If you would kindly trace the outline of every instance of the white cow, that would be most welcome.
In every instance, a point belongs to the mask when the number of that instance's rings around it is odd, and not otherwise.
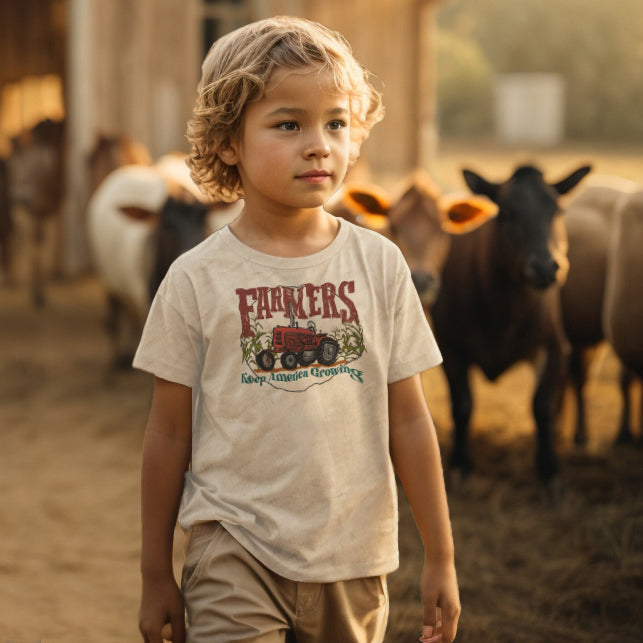
[[[143,320],[149,308],[149,282],[152,274],[155,258],[157,217],[169,195],[167,183],[153,167],[133,165],[120,167],[109,174],[89,200],[87,215],[88,236],[95,268],[109,294],[117,298],[135,315]]]
[[[159,235],[172,235],[174,241],[168,247],[177,247],[179,254],[190,248],[210,233],[236,218],[243,204],[241,200],[232,204],[208,203],[191,179],[182,156],[169,155],[161,158],[154,166],[128,165],[117,168],[104,179],[90,199],[87,214],[88,237],[95,268],[107,291],[109,308],[108,327],[114,343],[114,360],[116,365],[129,364],[132,344],[137,340],[148,311],[153,293],[160,280],[159,275],[177,255],[170,257],[160,256],[168,245],[159,243]],[[162,219],[165,225],[158,225]]]

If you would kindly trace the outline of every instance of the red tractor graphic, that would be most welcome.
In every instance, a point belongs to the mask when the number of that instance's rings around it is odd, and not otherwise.
[[[298,365],[307,366],[315,362],[328,366],[336,361],[339,350],[339,345],[337,341],[325,333],[317,333],[315,323],[309,320],[306,328],[300,328],[295,320],[291,304],[289,304],[290,326],[277,326],[273,328],[273,335],[272,342],[274,350],[265,349],[256,354],[256,362],[263,371],[271,371],[274,367],[276,359],[275,353],[281,353],[280,361],[285,370],[294,370]]]

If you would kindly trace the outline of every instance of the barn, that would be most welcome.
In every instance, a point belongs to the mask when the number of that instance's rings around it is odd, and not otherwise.
[[[154,158],[172,150],[186,150],[185,125],[191,111],[202,60],[211,43],[222,34],[251,21],[282,13],[315,19],[347,35],[359,60],[374,72],[385,94],[387,117],[364,146],[363,154],[375,176],[398,176],[418,166],[430,169],[436,145],[434,85],[434,38],[438,0],[262,0],[5,0],[0,6],[0,155],[8,153],[10,137],[44,117],[67,119],[66,193],[62,232],[64,269],[70,275],[86,267],[87,257],[82,221],[87,189],[84,160],[97,135],[125,132],[147,145]]]

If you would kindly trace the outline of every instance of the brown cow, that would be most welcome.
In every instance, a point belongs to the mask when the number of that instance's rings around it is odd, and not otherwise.
[[[379,232],[393,241],[401,250],[409,266],[414,284],[422,302],[428,308],[433,304],[439,291],[441,278],[440,274],[448,252],[451,236],[468,233],[496,215],[497,207],[488,200],[468,194],[456,194],[442,195],[430,176],[424,170],[417,170],[412,175],[395,201],[381,188],[367,184],[348,184],[327,207],[329,211],[362,226]]]
[[[110,172],[119,167],[132,164],[149,166],[153,164],[150,153],[144,145],[134,140],[128,134],[109,135],[99,134],[94,145],[87,158],[87,163],[89,175],[88,187],[90,196]]]
[[[643,189],[626,196],[618,204],[608,250],[607,275],[603,316],[603,322],[606,335],[614,350],[626,367],[640,378],[643,378],[643,256],[641,250],[643,246]],[[629,430],[629,419],[626,415],[624,422]]]
[[[569,377],[575,394],[577,411],[574,438],[576,444],[585,445],[587,438],[584,393],[593,348],[605,339],[602,320],[605,291],[609,240],[616,216],[617,206],[636,185],[614,177],[608,177],[599,183],[585,187],[566,209],[565,220],[568,232],[570,269],[569,276],[561,291],[561,306],[565,331],[572,347],[569,365]],[[623,408],[618,441],[629,441],[631,437],[629,422],[629,391],[631,378],[627,370],[621,373],[621,387],[623,398]]]
[[[472,192],[485,195],[498,205],[498,216],[470,234],[453,238],[442,276],[442,289],[431,311],[435,334],[444,358],[444,369],[450,390],[455,431],[451,465],[465,475],[474,467],[468,449],[468,432],[473,403],[468,377],[470,367],[477,364],[491,381],[519,361],[544,357],[538,373],[533,406],[538,438],[536,465],[541,479],[548,485],[557,474],[557,462],[552,438],[554,417],[564,380],[567,342],[563,330],[558,296],[557,273],[561,269],[550,248],[558,206],[558,197],[570,191],[591,169],[587,166],[580,168],[558,183],[548,185],[538,169],[529,165],[518,168],[504,183],[493,183],[469,170],[463,170],[464,179]]]
[[[39,307],[45,303],[42,258],[46,221],[60,214],[64,189],[64,121],[55,121],[48,119],[36,124],[32,129],[13,140],[13,150],[8,159],[9,179],[9,194],[12,205],[24,208],[32,220],[33,239],[32,258],[32,297],[35,305]]]

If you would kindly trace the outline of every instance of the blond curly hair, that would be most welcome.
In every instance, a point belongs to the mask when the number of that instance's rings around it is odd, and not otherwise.
[[[192,148],[187,160],[193,179],[203,192],[215,200],[232,201],[244,194],[237,166],[224,164],[217,152],[237,139],[242,133],[244,111],[247,104],[261,98],[271,74],[276,68],[295,69],[312,66],[331,72],[338,91],[348,94],[351,114],[350,125],[350,150],[349,161],[351,165],[357,160],[361,144],[367,137],[372,126],[383,117],[381,94],[371,84],[369,71],[354,59],[350,45],[342,35],[318,23],[300,18],[281,16],[254,22],[225,35],[213,44],[203,63],[197,98],[192,117],[188,123],[187,136]]]

